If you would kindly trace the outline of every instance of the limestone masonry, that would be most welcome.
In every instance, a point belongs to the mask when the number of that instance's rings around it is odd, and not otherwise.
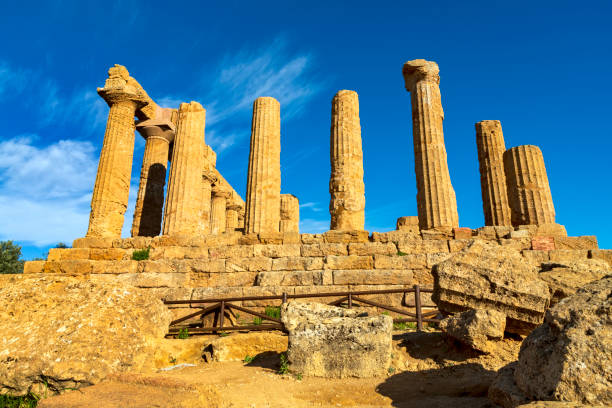
[[[199,102],[181,103],[176,109],[159,107],[122,65],[111,67],[104,87],[97,90],[110,107],[91,204],[89,226],[86,236],[75,240],[71,249],[51,249],[47,260],[26,262],[23,276],[0,276],[0,287],[28,278],[64,274],[89,282],[127,282],[168,300],[333,292],[357,290],[409,288],[416,284],[431,286],[438,279],[437,295],[450,311],[460,311],[485,298],[478,291],[489,294],[489,302],[507,306],[508,322],[519,333],[539,322],[550,300],[548,290],[511,286],[516,273],[535,274],[529,267],[510,268],[498,292],[490,290],[488,272],[495,274],[496,264],[521,265],[526,260],[536,270],[545,265],[571,265],[591,262],[612,264],[612,250],[600,250],[594,236],[568,237],[564,227],[555,223],[555,212],[542,153],[537,146],[521,146],[505,149],[500,121],[488,120],[476,123],[476,141],[480,170],[485,227],[474,229],[459,226],[456,197],[452,187],[444,142],[439,70],[437,63],[418,59],[404,63],[403,78],[411,96],[418,214],[408,215],[396,214],[397,230],[388,232],[365,232],[365,194],[363,157],[358,95],[355,91],[341,90],[332,98],[330,138],[330,230],[322,234],[301,234],[299,230],[299,198],[292,194],[281,194],[281,108],[278,100],[263,95],[254,101],[246,192],[244,200],[216,167],[217,154],[205,141],[205,108]],[[146,141],[134,214],[130,238],[120,238],[128,201],[136,129]],[[399,295],[367,295],[370,299],[397,305],[408,300]],[[251,307],[263,307],[277,302],[246,300],[235,304]],[[470,265],[480,265],[481,274],[473,277],[463,271]],[[148,259],[140,260],[133,253],[148,249]],[[486,248],[489,258],[474,253],[478,248]],[[465,249],[461,257],[448,258]],[[514,302],[523,303],[518,312]]]

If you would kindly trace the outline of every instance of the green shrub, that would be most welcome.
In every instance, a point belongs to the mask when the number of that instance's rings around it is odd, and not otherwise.
[[[266,306],[265,310],[265,314],[270,317],[273,318],[280,319],[280,307],[276,306]]]
[[[253,320],[253,324],[256,325],[261,325],[263,320],[261,317],[254,317]]]
[[[178,339],[185,339],[189,338],[189,333],[188,328],[181,328],[179,331],[178,335]]]
[[[16,274],[23,273],[24,261],[20,260],[21,254],[21,247],[15,244],[11,240],[7,241],[0,241],[0,274]]]
[[[32,408],[36,407],[38,402],[40,398],[32,393],[24,396],[16,397],[5,395],[0,395],[0,407],[5,408]]]
[[[247,364],[252,362],[256,359],[254,358],[256,357],[252,356],[247,355],[247,357],[246,355],[243,361]]]
[[[408,255],[408,254],[398,250],[397,255],[400,256],[404,256]]]
[[[148,249],[136,250],[132,253],[132,260],[140,261],[144,260],[148,260],[150,252],[150,248],[146,248]]]
[[[287,374],[289,371],[289,365],[288,360],[285,353],[282,353],[280,356],[280,366],[278,372],[280,375]]]

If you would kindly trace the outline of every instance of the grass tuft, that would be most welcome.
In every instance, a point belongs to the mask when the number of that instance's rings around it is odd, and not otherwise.
[[[148,249],[136,250],[132,253],[132,260],[140,261],[149,259],[150,249],[151,248],[146,248]]]

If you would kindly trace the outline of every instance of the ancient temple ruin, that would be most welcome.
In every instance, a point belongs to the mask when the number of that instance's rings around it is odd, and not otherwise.
[[[205,141],[206,107],[195,101],[172,108],[161,108],[122,65],[111,67],[104,87],[97,90],[110,108],[92,199],[89,226],[85,237],[76,239],[71,249],[52,249],[47,260],[26,262],[25,275],[52,274],[78,275],[94,280],[120,280],[155,291],[164,299],[193,299],[218,296],[252,296],[286,293],[324,293],[335,290],[357,290],[401,288],[432,284],[432,267],[475,240],[487,240],[512,249],[534,263],[573,259],[600,258],[612,262],[611,252],[598,249],[596,237],[568,237],[564,227],[555,223],[555,212],[542,153],[537,146],[519,146],[506,149],[500,121],[485,120],[475,124],[485,226],[475,229],[460,227],[456,199],[447,162],[443,130],[444,114],[440,89],[439,67],[435,62],[418,59],[404,63],[402,74],[411,99],[418,215],[399,215],[395,232],[365,232],[365,205],[364,171],[358,93],[342,89],[331,99],[329,206],[331,221],[329,231],[320,235],[299,233],[299,195],[281,191],[281,104],[275,99],[264,95],[254,100],[245,198],[241,197],[216,168],[217,155]],[[136,130],[146,141],[130,238],[120,238],[128,200]],[[147,250],[147,259],[135,259],[135,251]],[[243,301],[247,306],[265,306],[254,301]],[[401,297],[385,296],[393,302],[402,302]]]

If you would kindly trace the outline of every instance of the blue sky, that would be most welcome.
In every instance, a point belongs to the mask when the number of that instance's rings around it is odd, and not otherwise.
[[[359,93],[366,189],[366,229],[380,231],[393,229],[397,216],[416,215],[416,195],[409,94],[405,91],[401,71],[403,62],[418,57],[437,61],[440,67],[445,138],[452,183],[456,191],[461,225],[475,228],[483,225],[474,122],[487,119],[501,119],[507,147],[523,144],[538,144],[543,151],[559,223],[565,224],[571,235],[597,235],[602,248],[612,248],[612,220],[610,215],[612,159],[611,102],[612,78],[612,2],[596,1],[376,2],[268,2],[50,1],[33,6],[26,2],[3,2],[0,18],[0,240],[12,239],[22,245],[25,258],[37,257],[60,241],[69,243],[86,233],[91,196],[108,108],[96,93],[96,87],[103,86],[109,66],[122,63],[160,105],[176,108],[181,101],[198,100],[207,110],[206,141],[218,152],[218,168],[241,195],[245,195],[252,101],[259,96],[273,96],[281,102],[282,131],[282,190],[300,197],[302,232],[320,232],[328,228],[329,135],[332,97],[339,89],[352,89]],[[138,137],[134,157],[130,206],[123,233],[128,236],[144,144]]]

